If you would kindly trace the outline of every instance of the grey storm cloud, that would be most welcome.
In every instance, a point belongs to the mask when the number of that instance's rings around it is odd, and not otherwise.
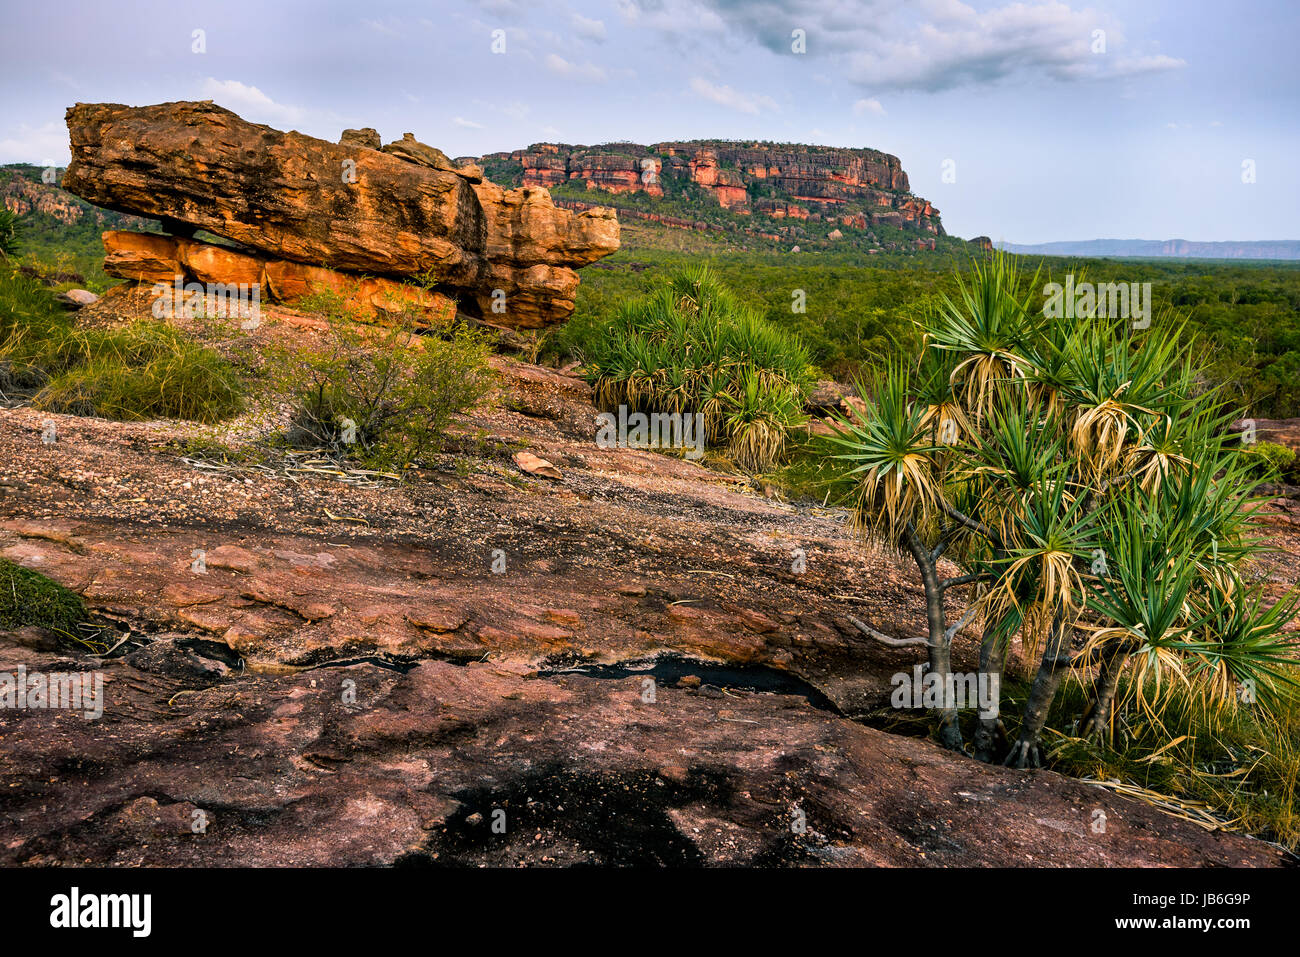
[[[804,30],[808,56],[827,56],[840,60],[849,80],[876,91],[917,90],[931,92],[995,82],[1014,76],[1038,76],[1066,82],[1116,78],[1180,68],[1185,61],[1169,55],[1143,55],[1125,51],[1122,26],[1107,16],[1052,0],[1045,3],[1010,2],[980,10],[956,0],[925,0],[905,5],[892,0],[793,0],[779,3],[767,0],[623,0],[630,18],[667,32],[708,31],[730,33],[780,54],[790,54],[793,30]],[[1099,35],[1104,43],[1104,52],[1097,51]]]

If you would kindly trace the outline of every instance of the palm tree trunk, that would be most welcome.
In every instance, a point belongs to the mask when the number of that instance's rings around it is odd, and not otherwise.
[[[950,639],[946,632],[946,616],[943,604],[944,591],[938,578],[937,562],[932,560],[924,543],[909,523],[906,533],[906,542],[917,564],[922,578],[927,607],[929,675],[934,675],[944,692],[944,703],[938,712],[939,724],[938,737],[944,747],[959,751],[963,749],[963,741],[958,721],[956,703],[947,693],[951,687]]]
[[[1006,737],[999,715],[986,716],[979,715],[973,739],[973,754],[976,759],[988,763],[993,762],[1000,739]],[[994,674],[998,677],[997,686],[1000,690],[1001,679],[1008,642],[993,634],[990,624],[985,623],[985,632],[981,643],[980,672],[988,677],[991,686]]]
[[[1117,646],[1101,663],[1100,669],[1093,686],[1089,703],[1083,714],[1080,730],[1081,736],[1088,737],[1095,735],[1109,737],[1110,727],[1115,697],[1129,654],[1128,650]]]
[[[1057,615],[1053,621],[1042,659],[1027,701],[1021,730],[1004,763],[1009,766],[1020,768],[1041,766],[1039,740],[1053,699],[1070,661],[1069,646],[1069,630]]]

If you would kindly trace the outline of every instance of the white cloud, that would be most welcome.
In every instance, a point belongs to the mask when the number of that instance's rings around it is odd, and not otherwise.
[[[458,116],[453,119],[454,125],[464,128],[475,129],[484,129],[484,125]]]
[[[0,138],[0,163],[19,162],[41,165],[66,166],[70,159],[69,136],[66,126],[61,122],[52,121],[36,127],[23,123],[14,131]]]
[[[570,62],[554,53],[547,55],[544,61],[545,67],[555,74],[586,82],[604,82],[607,77],[606,70],[589,62],[580,65]]]
[[[363,19],[362,22],[367,28],[381,35],[397,38],[399,38],[404,34],[395,21],[391,19],[387,22],[369,19]]]
[[[769,97],[761,94],[745,94],[735,90],[728,85],[716,85],[701,76],[691,78],[690,87],[698,96],[725,107],[749,114],[757,114],[764,110],[777,111],[779,108],[775,101]]]
[[[728,22],[729,12],[726,8],[733,1],[743,7],[747,5],[762,9],[762,15],[780,18],[784,15],[779,8],[773,11],[770,3],[756,3],[752,0],[618,0],[619,12],[626,23],[636,25],[639,29],[654,30],[682,40],[698,40],[706,36],[711,45],[718,37],[732,31]]]
[[[1108,75],[1117,76],[1125,76],[1179,69],[1187,65],[1185,60],[1161,54],[1152,56],[1141,56],[1117,59],[1114,69]]]
[[[859,115],[868,114],[882,116],[886,114],[886,110],[877,98],[864,98],[856,101],[853,106],[853,111],[855,115]]]
[[[272,125],[300,123],[303,118],[303,111],[298,108],[277,103],[255,86],[248,85],[236,80],[220,81],[210,77],[205,80],[202,89],[203,96],[253,122],[264,122]]]
[[[570,19],[576,35],[592,40],[603,41],[607,38],[607,32],[604,22],[598,19],[589,19],[575,12]]]

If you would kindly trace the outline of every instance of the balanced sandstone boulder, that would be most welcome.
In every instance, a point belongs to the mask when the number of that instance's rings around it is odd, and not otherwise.
[[[203,229],[239,244],[266,261],[290,262],[371,276],[429,278],[447,295],[458,296],[465,311],[510,328],[537,328],[565,320],[572,311],[578,280],[575,270],[618,249],[618,223],[612,210],[599,209],[578,213],[556,208],[545,188],[529,187],[506,191],[485,180],[477,166],[458,167],[411,137],[377,150],[370,130],[350,131],[339,144],[251,123],[207,101],[169,103],[137,108],[113,104],[79,104],[66,111],[73,156],[63,186],[100,207],[160,219],[177,234]],[[169,263],[165,255],[152,264],[160,269]]]

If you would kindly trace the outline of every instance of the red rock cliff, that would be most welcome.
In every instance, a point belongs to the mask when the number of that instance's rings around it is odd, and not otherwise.
[[[908,178],[897,157],[872,149],[841,149],[793,144],[738,143],[727,141],[685,141],[642,145],[623,142],[592,147],[545,143],[509,153],[492,154],[481,159],[486,164],[506,164],[522,171],[522,185],[553,186],[579,182],[587,188],[614,193],[643,192],[654,197],[664,195],[666,185],[693,183],[725,209],[775,218],[810,218],[862,229],[877,223],[943,236],[939,213],[929,202],[910,193]]]

